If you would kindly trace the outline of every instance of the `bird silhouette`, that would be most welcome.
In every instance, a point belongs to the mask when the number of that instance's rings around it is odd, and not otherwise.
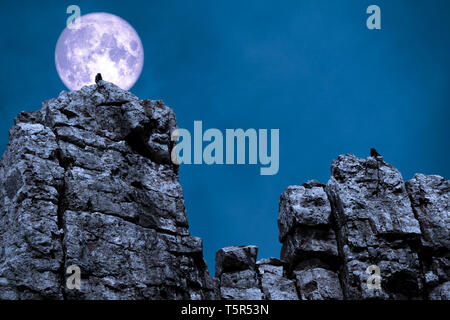
[[[373,157],[380,157],[381,155],[377,152],[375,148],[371,148],[370,151],[370,156]]]
[[[101,73],[97,73],[96,77],[95,78],[95,82],[97,85],[99,81],[103,79],[102,78]]]

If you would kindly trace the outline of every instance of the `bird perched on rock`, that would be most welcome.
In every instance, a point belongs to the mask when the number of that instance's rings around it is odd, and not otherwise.
[[[375,148],[371,148],[370,152],[370,156],[373,157],[381,157],[381,155],[377,152]]]
[[[95,82],[97,85],[99,81],[103,79],[102,78],[101,73],[97,73],[96,77],[95,78]]]

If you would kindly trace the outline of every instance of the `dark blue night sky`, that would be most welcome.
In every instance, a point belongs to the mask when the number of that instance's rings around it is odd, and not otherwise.
[[[91,12],[108,12],[124,18],[135,28],[142,40],[145,52],[144,68],[140,78],[131,91],[140,98],[163,99],[176,113],[179,126],[192,130],[194,120],[203,120],[203,128],[280,128],[280,170],[276,176],[259,176],[259,166],[242,165],[184,166],[180,169],[191,233],[204,239],[205,256],[209,267],[213,271],[215,250],[228,245],[253,244],[260,246],[259,258],[271,256],[279,257],[277,218],[279,197],[285,187],[314,178],[326,183],[329,177],[331,161],[344,152],[366,158],[372,145],[409,180],[414,173],[439,174],[449,180],[450,96],[450,1],[350,0],[289,0],[265,1],[236,0],[182,1],[162,0],[140,1],[0,1],[1,42],[0,151],[4,152],[8,139],[8,132],[18,112],[38,109],[42,101],[56,96],[65,88],[57,74],[54,62],[55,44],[67,20],[66,7],[71,4],[79,5],[83,14]],[[373,3],[381,7],[382,30],[366,29],[366,8]]]

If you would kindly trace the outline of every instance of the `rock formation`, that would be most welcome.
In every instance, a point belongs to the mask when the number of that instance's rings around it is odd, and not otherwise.
[[[290,186],[281,194],[279,208],[279,239],[282,244],[281,261],[273,264],[274,258],[262,261],[271,261],[270,274],[278,278],[274,281],[265,281],[265,273],[248,262],[245,271],[232,273],[236,282],[222,281],[224,273],[217,271],[223,268],[224,255],[244,250],[238,246],[220,250],[216,258],[216,275],[220,279],[221,299],[258,298],[262,294],[249,288],[260,288],[265,299],[337,300],[348,299],[417,299],[450,300],[450,210],[450,182],[439,176],[418,174],[405,184],[399,171],[376,155],[363,159],[348,154],[339,156],[331,165],[331,177],[326,185],[314,180],[307,182],[300,186]],[[239,262],[227,263],[227,268],[233,270],[244,265],[249,256],[242,253],[233,257],[241,257]],[[242,278],[260,279],[242,287]],[[256,248],[252,246],[252,261],[256,260]],[[295,290],[285,289],[290,287],[295,280]]]
[[[280,260],[273,258],[256,261],[258,248],[255,246],[233,246],[220,249],[216,255],[216,276],[220,290],[219,294],[221,299],[230,300],[260,300],[264,299],[269,300],[298,300],[298,296],[294,281],[286,278],[285,275],[283,264]]]
[[[280,259],[272,258],[257,261],[258,247],[249,245],[223,248],[216,253],[215,278],[211,278],[203,258],[202,240],[189,234],[182,190],[178,178],[178,167],[169,161],[173,145],[169,136],[176,127],[175,114],[161,101],[142,100],[110,83],[100,80],[95,84],[70,93],[62,92],[58,98],[46,101],[38,111],[20,113],[10,131],[8,147],[0,163],[0,299],[265,299],[269,300],[376,299],[450,299],[449,251],[450,247],[450,182],[441,177],[418,174],[405,183],[400,173],[376,153],[365,159],[343,154],[331,164],[331,177],[326,185],[312,179],[300,186],[290,186],[281,194],[279,206],[279,240],[282,244]],[[66,287],[67,267],[77,265],[81,272],[81,289],[71,290]]]
[[[279,218],[280,240],[283,244],[280,258],[287,263],[287,276],[296,280],[301,299],[450,299],[449,241],[450,219],[450,182],[438,176],[417,175],[405,184],[400,173],[380,156],[363,159],[348,154],[339,156],[331,165],[331,179],[324,185],[316,181],[310,181],[300,186],[289,186],[281,196]],[[379,288],[368,287],[368,280],[373,284],[379,283]],[[375,268],[380,274],[374,279]]]
[[[160,101],[142,100],[110,83],[100,80],[98,85],[92,85],[70,93],[62,92],[58,98],[44,102],[40,110],[20,113],[10,131],[9,144],[0,164],[0,299],[214,299],[214,280],[209,277],[202,251],[202,240],[189,235],[182,190],[178,180],[177,168],[169,162],[171,146],[169,135],[176,125],[174,113]],[[81,268],[81,290],[66,290],[66,268],[75,264]]]
[[[442,299],[449,300],[450,296],[449,255],[450,241],[450,236],[449,232],[450,224],[450,181],[445,181],[442,177],[434,175],[428,176],[421,174],[417,174],[409,181],[405,183],[412,203],[412,208],[422,230],[419,257],[422,268],[423,277],[425,288],[424,294],[431,299],[438,300]]]
[[[339,264],[339,258],[336,237],[332,224],[331,208],[325,190],[325,186],[317,181],[309,181],[300,186],[292,186],[287,188],[281,196],[280,201],[279,224],[279,239],[283,244],[281,252],[281,259],[287,263],[287,272],[295,277],[302,300],[317,299],[342,299],[343,295],[337,272]]]
[[[371,298],[375,297],[392,298],[421,298],[422,284],[419,256],[419,245],[421,232],[419,224],[414,215],[412,208],[401,174],[394,168],[379,157],[375,158],[359,159],[352,155],[346,155],[333,162],[331,169],[331,177],[326,187],[328,192],[334,218],[336,222],[336,236],[343,262],[340,271],[344,291],[349,299]],[[377,265],[381,270],[381,276],[383,284],[382,290],[368,290],[366,281],[369,275],[366,271],[370,265]]]

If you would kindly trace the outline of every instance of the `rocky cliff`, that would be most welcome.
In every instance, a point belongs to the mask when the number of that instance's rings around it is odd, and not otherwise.
[[[110,83],[102,81],[97,85],[89,86],[70,93],[62,92],[58,98],[44,102],[40,111],[20,113],[10,131],[9,144],[0,164],[1,201],[0,206],[0,298],[5,299],[205,299],[214,298],[214,282],[209,276],[203,256],[201,239],[189,235],[182,190],[178,180],[177,168],[171,164],[169,154],[171,147],[169,135],[177,124],[172,110],[159,101],[142,100]],[[71,265],[78,265],[81,271],[81,290],[68,290],[65,283],[67,268]]]
[[[417,175],[405,184],[399,171],[379,157],[358,158],[349,154],[340,156],[331,165],[331,177],[326,185],[313,181],[297,186],[287,188],[281,197],[279,218],[280,240],[283,244],[281,258],[287,262],[288,273],[295,279],[302,299],[370,299],[374,298],[389,299],[450,299],[449,269],[450,191],[450,182],[438,176]],[[368,287],[368,280],[374,286]]]
[[[58,98],[44,102],[40,110],[20,113],[10,131],[9,144],[0,164],[0,299],[286,299],[290,300],[347,299],[450,299],[449,249],[450,245],[450,182],[438,176],[417,175],[405,183],[397,170],[378,156],[361,159],[351,155],[342,155],[332,163],[330,179],[326,185],[316,181],[288,187],[281,196],[279,208],[279,240],[283,244],[280,257],[257,260],[257,246],[237,246],[220,249],[216,255],[215,279],[210,277],[203,257],[202,240],[189,234],[182,190],[178,180],[178,168],[169,161],[173,145],[169,134],[177,127],[173,111],[160,101],[142,100],[108,82],[102,82],[70,93],[62,92]],[[72,290],[66,287],[67,267],[77,265],[81,272],[81,288]]]
[[[257,248],[252,246],[224,248],[218,251],[216,258],[216,276],[218,280],[221,299],[290,299],[313,300],[333,299],[337,300],[388,299],[450,300],[450,182],[439,176],[416,174],[412,180],[404,182],[399,171],[378,156],[362,159],[348,154],[339,156],[332,164],[330,178],[327,184],[312,180],[301,185],[288,187],[280,197],[278,222],[279,228],[279,239],[282,244],[281,259],[266,259],[256,262]]]

